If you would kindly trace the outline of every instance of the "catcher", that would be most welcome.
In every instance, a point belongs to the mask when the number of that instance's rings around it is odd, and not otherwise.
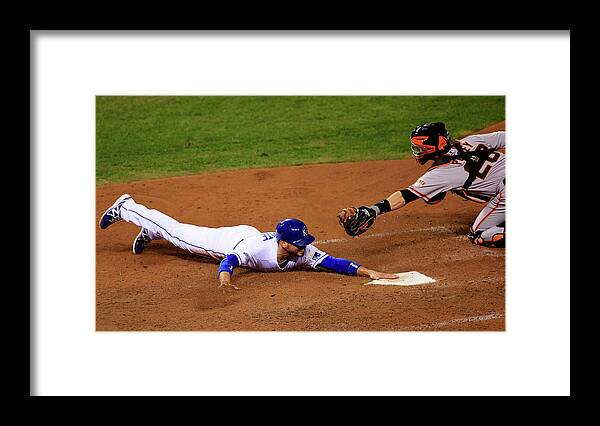
[[[460,140],[452,140],[443,122],[434,122],[419,125],[412,131],[410,141],[412,152],[417,162],[422,165],[429,161],[433,162],[427,171],[413,184],[392,194],[385,199],[371,206],[350,207],[342,209],[338,214],[340,224],[349,236],[358,236],[368,230],[373,224],[377,216],[398,209],[419,198],[430,204],[438,204],[450,192],[472,201],[485,205],[471,226],[468,237],[473,244],[491,247],[505,247],[505,155],[502,151],[505,147],[505,131],[467,136]]]

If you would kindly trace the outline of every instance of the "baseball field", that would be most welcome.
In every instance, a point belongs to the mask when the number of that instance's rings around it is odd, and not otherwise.
[[[96,98],[96,325],[97,331],[437,331],[442,330],[505,331],[505,250],[474,246],[466,236],[468,228],[483,206],[452,195],[437,205],[428,205],[418,200],[398,211],[380,216],[368,232],[355,239],[347,236],[337,222],[336,213],[345,206],[372,204],[415,182],[428,168],[417,164],[410,154],[409,131],[422,122],[443,121],[455,139],[473,133],[505,129],[505,98],[501,96],[242,96],[176,97],[100,96]],[[236,270],[233,277],[239,291],[223,291],[217,288],[218,262],[186,253],[164,241],[155,241],[140,255],[133,255],[131,245],[140,228],[122,221],[102,231],[97,224],[102,213],[123,193],[130,193],[137,201],[186,223],[214,227],[249,224],[263,231],[273,231],[278,220],[289,217],[301,218],[316,238],[314,245],[333,256],[352,259],[377,270],[391,273],[417,271],[435,279],[433,284],[410,286],[364,286],[370,279],[313,271],[270,273]]]

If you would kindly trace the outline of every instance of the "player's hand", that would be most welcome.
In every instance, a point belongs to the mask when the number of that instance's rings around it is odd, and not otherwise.
[[[361,276],[365,276],[370,278],[374,280],[381,279],[394,279],[398,278],[395,274],[391,274],[377,271],[371,270],[361,265],[357,271],[357,275]]]
[[[375,280],[382,279],[396,279],[399,277],[397,276],[398,275],[381,272],[375,271],[370,271],[369,274],[371,279]]]
[[[218,287],[220,289],[225,291],[230,289],[239,290],[239,289],[235,284],[231,283],[231,276],[229,273],[225,272],[221,272],[220,276],[219,277],[220,283]]]
[[[229,289],[238,290],[240,289],[232,283],[230,282],[226,282],[228,283],[221,282],[218,287],[220,289],[224,291],[231,290]]]

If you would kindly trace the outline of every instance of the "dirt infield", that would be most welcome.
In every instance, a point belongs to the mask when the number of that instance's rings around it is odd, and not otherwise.
[[[414,182],[427,169],[411,159],[232,171],[101,186],[96,191],[96,330],[102,331],[352,331],[505,330],[505,250],[473,246],[466,237],[469,227],[483,206],[451,195],[438,205],[430,206],[419,200],[398,211],[379,217],[371,230],[357,238],[349,238],[337,223],[336,214],[340,208],[352,205],[373,203]],[[352,259],[370,268],[387,272],[418,271],[435,279],[437,283],[420,286],[363,286],[370,279],[313,271],[296,271],[281,273],[263,273],[237,269],[233,281],[242,289],[223,293],[217,286],[217,262],[191,255],[163,241],[154,241],[140,256],[132,255],[131,245],[140,228],[122,221],[104,230],[99,229],[98,220],[106,208],[122,193],[130,193],[137,202],[159,210],[182,222],[211,227],[251,224],[262,231],[273,231],[277,222],[286,217],[300,217],[317,240],[313,245],[334,256]],[[504,129],[503,122],[483,131]]]

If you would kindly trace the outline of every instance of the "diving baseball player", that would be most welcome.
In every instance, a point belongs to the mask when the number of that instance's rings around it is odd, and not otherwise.
[[[249,225],[213,228],[181,223],[157,210],[148,208],[134,201],[130,194],[123,194],[102,215],[99,225],[101,229],[105,229],[112,224],[122,220],[133,223],[142,228],[133,241],[133,254],[140,254],[152,240],[164,239],[176,246],[189,252],[219,260],[220,264],[218,271],[219,287],[238,289],[230,280],[235,268],[244,267],[259,271],[287,271],[297,268],[311,268],[349,275],[370,277],[372,279],[396,279],[396,275],[371,270],[353,261],[328,255],[311,244],[315,239],[308,231],[306,226],[302,221],[293,218],[285,219],[278,223],[275,232],[262,232]]]
[[[430,160],[434,162],[426,172],[413,184],[392,194],[385,199],[371,206],[350,207],[342,209],[338,214],[338,220],[350,236],[357,236],[369,229],[378,215],[398,209],[417,199],[421,199],[428,204],[435,204],[441,202],[449,191],[466,199],[485,205],[470,227],[469,238],[474,244],[491,247],[505,247],[505,155],[502,151],[505,147],[505,131],[467,136],[460,140],[453,140],[442,122],[420,124],[412,131],[410,141],[412,153],[419,164],[424,164]]]

